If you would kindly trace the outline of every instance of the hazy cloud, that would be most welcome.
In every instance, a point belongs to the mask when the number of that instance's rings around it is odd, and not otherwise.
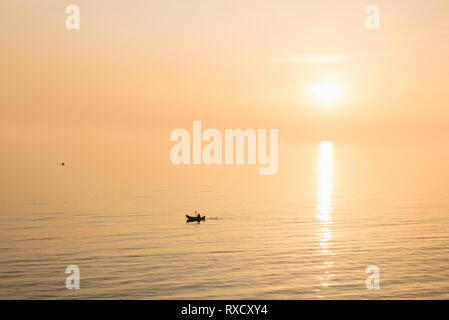
[[[272,63],[277,64],[275,63],[282,64],[298,63],[309,64],[319,64],[335,62],[341,59],[338,58],[333,56],[326,56],[322,55],[320,56],[298,57],[283,58],[263,59],[254,61],[257,63]]]

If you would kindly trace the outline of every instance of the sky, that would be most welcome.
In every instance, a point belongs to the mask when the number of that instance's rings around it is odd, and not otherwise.
[[[1,36],[0,41],[0,133],[3,137],[48,135],[72,135],[76,136],[133,134],[151,131],[168,138],[170,130],[180,127],[191,128],[192,120],[200,120],[207,126],[217,128],[279,128],[280,139],[299,140],[322,140],[381,139],[387,141],[397,138],[430,139],[448,136],[449,68],[449,2],[445,0],[415,1],[334,1],[328,0],[306,1],[132,1],[67,1],[45,0],[37,2],[4,0],[0,5]],[[345,93],[329,103],[324,103],[310,92],[324,83],[342,89]],[[80,30],[66,30],[65,25],[65,6],[76,3],[80,9]],[[365,8],[372,3],[380,8],[380,30],[367,30]]]

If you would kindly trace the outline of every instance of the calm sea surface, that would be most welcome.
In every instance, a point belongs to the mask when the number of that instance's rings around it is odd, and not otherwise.
[[[3,178],[0,183],[0,299],[32,298],[214,299],[290,299],[449,298],[449,155],[444,146],[437,143],[408,146],[375,144],[367,146],[330,142],[282,145],[278,175],[261,178],[255,166],[206,167],[175,167],[168,163],[168,153],[138,157],[140,148],[123,150],[119,159],[107,160],[109,151],[114,156],[114,146],[107,150],[92,150],[76,157],[67,152],[64,159],[22,154],[17,141],[8,161],[2,160]],[[80,290],[67,290],[65,286],[67,265],[78,265],[81,274]],[[365,269],[371,264],[380,269],[380,290],[367,290]],[[203,224],[186,224],[184,214],[198,210],[208,217]],[[45,145],[34,145],[35,150],[34,155],[45,154]],[[150,161],[162,158],[163,170]],[[60,166],[58,160],[68,161],[65,167]]]

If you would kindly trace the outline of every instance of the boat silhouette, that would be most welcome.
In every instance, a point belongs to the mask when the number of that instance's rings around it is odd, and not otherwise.
[[[192,216],[186,215],[187,221],[188,222],[197,222],[199,223],[201,221],[205,221],[206,216]]]

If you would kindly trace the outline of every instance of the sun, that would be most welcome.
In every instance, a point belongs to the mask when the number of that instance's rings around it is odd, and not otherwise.
[[[310,94],[314,96],[321,102],[326,103],[330,103],[335,102],[342,97],[345,91],[345,87],[341,86],[337,84],[333,83],[324,82],[324,83],[317,84],[308,88],[307,91]]]

